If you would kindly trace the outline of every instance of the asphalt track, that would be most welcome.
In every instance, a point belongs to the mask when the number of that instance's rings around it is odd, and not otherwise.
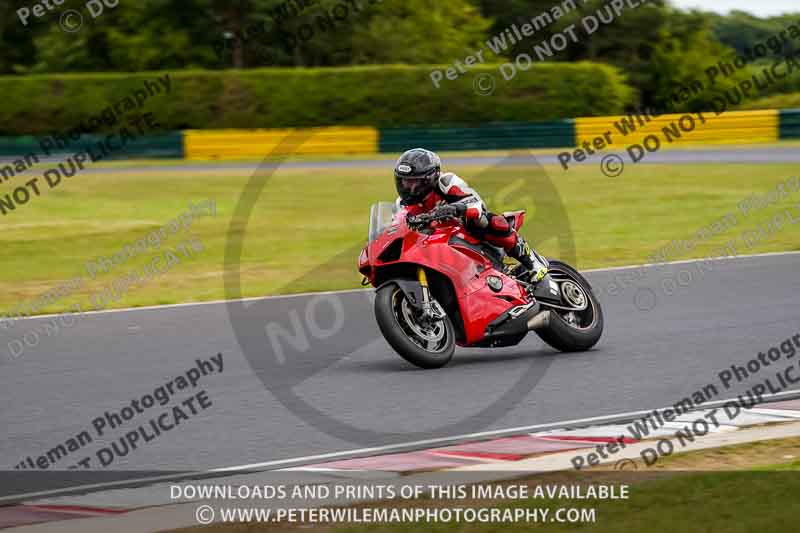
[[[9,357],[6,342],[42,325],[48,318],[22,320],[0,333],[0,388],[4,402],[0,419],[0,469],[11,469],[26,456],[38,456],[90,426],[93,418],[122,407],[196,365],[195,359],[224,353],[224,372],[203,377],[195,391],[204,388],[213,405],[108,467],[121,470],[200,470],[295,458],[324,453],[408,442],[421,431],[431,432],[474,415],[501,396],[530,368],[541,371],[533,387],[499,416],[472,419],[462,433],[497,430],[669,406],[710,383],[719,383],[718,373],[734,363],[742,364],[800,331],[800,253],[721,259],[700,269],[695,262],[587,273],[605,309],[606,329],[601,343],[589,353],[558,354],[532,335],[517,347],[491,350],[461,349],[448,367],[435,371],[418,371],[396,356],[378,333],[365,290],[326,295],[339,301],[347,317],[335,335],[327,336],[300,356],[277,363],[270,346],[263,347],[265,369],[275,372],[267,388],[255,374],[236,340],[224,302],[88,314],[54,337],[46,337],[15,360]],[[256,333],[272,323],[319,302],[320,296],[304,295],[249,301],[259,312],[237,324],[241,331]],[[301,399],[332,418],[365,431],[352,439],[332,435],[279,402],[281,386],[291,390]],[[724,391],[713,399],[731,398],[775,373],[768,367],[749,381]],[[90,454],[105,443],[97,440],[57,464],[61,467]],[[321,307],[315,307],[318,329],[337,322]],[[391,432],[368,443],[370,432]],[[681,279],[681,286],[664,282]]]
[[[787,163],[800,162],[800,146],[767,146],[765,147],[740,147],[736,149],[716,148],[690,148],[666,149],[647,154],[638,164],[664,164],[733,163],[747,164],[768,163]],[[139,165],[134,163],[115,166],[87,167],[84,172],[92,173],[123,172],[147,173],[152,172],[208,172],[241,171],[254,170],[259,166],[259,162],[229,162],[199,161],[195,163],[168,165]],[[269,161],[262,164],[261,168],[311,169],[386,168],[387,161],[392,161],[394,157],[388,156],[382,159],[357,159],[322,161],[293,161],[279,162]],[[448,167],[487,165],[485,166],[527,164],[531,163],[530,154],[502,156],[496,155],[460,156],[453,154],[447,158]],[[609,154],[616,154],[621,156],[626,164],[632,164],[630,157],[625,152],[623,145],[619,149],[607,151],[591,157],[582,162],[570,161],[569,166],[592,165],[599,166],[604,155]],[[552,152],[532,152],[540,164],[549,165],[560,165],[557,155],[562,151],[553,150]],[[42,159],[42,163],[56,163],[64,159],[60,157],[52,156]],[[20,157],[5,157],[0,163],[12,161]],[[66,157],[73,154],[62,154]],[[36,170],[28,170],[30,174]]]

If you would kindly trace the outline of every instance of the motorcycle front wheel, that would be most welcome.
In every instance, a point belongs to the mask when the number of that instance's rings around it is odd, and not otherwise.
[[[397,285],[390,283],[380,288],[377,292],[374,305],[375,316],[380,330],[391,347],[402,357],[413,365],[426,369],[440,368],[451,360],[455,349],[455,338],[454,329],[448,316],[436,321],[423,318],[421,312],[411,304],[405,294]]]

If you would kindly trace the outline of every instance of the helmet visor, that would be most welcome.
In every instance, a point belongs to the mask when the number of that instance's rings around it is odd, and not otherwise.
[[[432,183],[431,176],[396,176],[396,185],[397,191],[401,199],[402,203],[406,204],[420,202],[432,189]]]

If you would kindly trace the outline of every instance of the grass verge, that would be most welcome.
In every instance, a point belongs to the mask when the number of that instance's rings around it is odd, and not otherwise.
[[[5,216],[0,241],[5,255],[0,270],[0,308],[8,309],[18,302],[32,299],[68,279],[82,277],[86,282],[69,297],[63,297],[39,312],[62,311],[77,303],[89,310],[90,296],[112,285],[166,250],[173,250],[181,261],[162,274],[122,292],[108,307],[123,307],[224,299],[224,255],[231,217],[251,174],[247,171],[219,173],[212,168],[192,172],[164,169],[134,172],[78,174]],[[620,178],[607,178],[594,166],[578,167],[567,172],[551,165],[544,168],[560,197],[537,202],[537,190],[526,189],[508,194],[508,186],[533,173],[543,177],[542,169],[514,166],[468,166],[453,168],[479,190],[495,211],[514,208],[541,209],[545,226],[527,223],[522,232],[546,255],[565,259],[563,243],[543,237],[564,226],[575,247],[577,267],[585,268],[644,263],[653,252],[675,239],[687,239],[727,215],[735,216],[737,224],[701,241],[692,251],[669,259],[704,257],[732,239],[739,239],[739,254],[800,250],[800,224],[788,224],[747,244],[742,237],[779,212],[792,212],[800,221],[800,191],[744,215],[737,205],[751,194],[764,194],[797,173],[797,165],[779,164],[743,165],[714,164],[688,165],[631,165]],[[239,263],[244,296],[355,288],[359,283],[355,262],[366,237],[369,204],[395,198],[390,165],[385,169],[278,170],[259,194],[244,234],[244,250]],[[90,280],[85,265],[100,256],[110,257],[126,244],[133,244],[186,210],[189,201],[197,203],[208,197],[216,202],[216,216],[196,219],[188,230],[168,238],[159,250],[151,249]],[[202,243],[203,251],[186,258],[175,250],[191,233]],[[556,221],[546,215],[557,210],[562,203],[568,218]],[[5,194],[18,184],[6,182],[0,194]]]

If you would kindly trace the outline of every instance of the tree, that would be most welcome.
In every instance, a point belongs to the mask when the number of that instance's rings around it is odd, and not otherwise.
[[[31,28],[22,25],[16,13],[16,9],[23,7],[20,2],[9,0],[0,0],[0,74],[13,74],[27,71],[27,66],[36,53],[36,47],[33,40],[34,34]]]
[[[481,45],[491,21],[483,17],[475,6],[466,0],[452,0],[445,2],[434,0],[383,0],[375,9],[373,14],[365,24],[354,27],[352,41],[358,63],[448,63],[456,59],[462,59]]]
[[[781,32],[786,30],[792,24],[797,25],[798,21],[796,16],[787,15],[762,19],[741,11],[734,11],[726,16],[711,14],[705,14],[711,21],[712,27],[715,35],[720,42],[734,49],[740,54],[745,54],[748,49],[752,50],[756,45],[765,44],[770,40],[780,36]],[[769,55],[776,56],[783,54],[788,55],[800,51],[800,43],[795,39],[782,40],[780,49],[769,47]]]
[[[701,12],[685,12],[672,8],[662,0],[657,0],[633,9],[626,10],[610,24],[602,24],[591,36],[571,45],[559,59],[572,61],[585,60],[604,62],[616,66],[625,72],[629,82],[639,94],[639,106],[651,107],[659,111],[678,111],[691,106],[688,102],[676,104],[671,98],[676,89],[705,78],[704,70],[731,52],[728,48],[718,42],[713,34],[709,19]],[[557,30],[571,24],[581,25],[582,18],[594,14],[607,3],[600,0],[591,0],[578,12],[573,12],[558,21]]]

